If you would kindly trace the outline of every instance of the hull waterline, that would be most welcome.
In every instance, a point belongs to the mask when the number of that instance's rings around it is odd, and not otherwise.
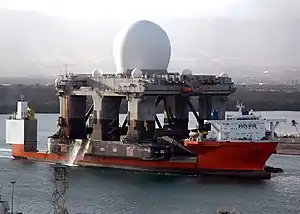
[[[227,176],[253,178],[268,179],[272,176],[270,173],[265,171],[264,168],[266,162],[276,147],[276,143],[253,143],[252,148],[250,143],[234,143],[206,142],[206,144],[186,141],[186,146],[191,149],[197,152],[198,156],[193,158],[189,157],[183,157],[173,158],[167,161],[161,161],[143,160],[130,158],[112,157],[105,157],[86,154],[82,157],[75,160],[74,164],[79,166],[88,167],[114,168],[138,171],[183,174],[196,176],[200,175],[217,176]],[[68,165],[69,163],[69,157],[65,155],[61,155],[44,152],[24,152],[24,148],[23,145],[12,145],[12,156],[16,159],[23,159],[31,161],[49,163],[62,163]]]

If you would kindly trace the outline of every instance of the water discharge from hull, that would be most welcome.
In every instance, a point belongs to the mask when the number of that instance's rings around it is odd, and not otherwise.
[[[10,155],[0,155],[0,159],[12,159],[14,158]]]
[[[66,164],[65,162],[65,165],[70,166],[78,166],[74,164],[75,161],[78,155],[81,145],[82,142],[77,140],[76,140],[69,146],[71,147],[68,152],[68,160]]]
[[[85,142],[84,146],[83,150],[84,148],[82,156],[83,158],[84,156],[87,152],[89,148],[90,142],[90,140],[86,141]]]
[[[86,141],[79,140],[75,140],[72,144],[68,154],[68,161],[67,163],[63,163],[67,166],[78,166],[75,164],[76,160],[83,158],[89,147],[89,142],[91,141],[84,140]]]

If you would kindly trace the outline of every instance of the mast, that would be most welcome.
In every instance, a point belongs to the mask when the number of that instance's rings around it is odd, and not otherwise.
[[[241,102],[237,101],[236,107],[238,110],[238,112],[242,112],[242,111],[245,107],[245,105]]]
[[[64,64],[65,70],[65,76],[68,77],[68,65],[66,64]]]

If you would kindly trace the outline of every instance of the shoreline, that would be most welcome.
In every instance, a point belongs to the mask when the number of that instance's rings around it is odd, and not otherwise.
[[[257,111],[300,111],[300,101],[298,98],[300,94],[300,85],[244,85],[236,84],[236,91],[228,97],[228,101],[226,101],[225,107],[227,111],[236,111],[236,105],[237,99],[241,101],[250,109]],[[54,85],[11,85],[7,86],[0,86],[0,94],[2,94],[2,101],[0,105],[0,114],[9,114],[15,110],[15,102],[20,98],[20,94],[23,94],[28,101],[31,108],[33,108],[36,113],[59,113],[59,102]],[[123,100],[120,107],[120,113],[127,113],[127,104],[125,100]],[[157,112],[162,113],[164,109],[163,103],[160,103],[157,107]],[[192,104],[196,107],[198,105],[198,101],[196,97],[191,99]],[[92,101],[89,98],[88,103]]]

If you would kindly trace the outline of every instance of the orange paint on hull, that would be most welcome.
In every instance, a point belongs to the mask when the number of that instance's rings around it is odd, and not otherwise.
[[[113,166],[128,166],[137,168],[162,169],[176,169],[197,170],[197,165],[195,160],[193,163],[185,161],[149,161],[136,159],[124,158],[103,157],[97,156],[85,155],[84,158],[80,158],[75,161],[75,165],[96,166],[94,165]],[[50,162],[48,161],[59,162],[68,162],[68,157],[66,156],[43,152],[24,152],[24,146],[20,144],[14,144],[12,147],[12,156],[18,158],[22,158],[32,160]]]
[[[39,160],[37,161],[47,162],[51,161],[56,162],[63,161],[67,160],[65,156],[50,153],[42,152],[24,152],[24,145],[20,144],[13,144],[12,147],[12,156],[16,158],[21,158]]]
[[[197,152],[198,156],[198,168],[205,169],[232,170],[263,170],[266,162],[269,158],[276,150],[277,142],[222,142],[210,141],[200,142],[190,141],[186,141],[185,146],[191,150]]]
[[[226,175],[236,175],[241,174],[245,177],[254,177],[269,178],[270,174],[264,171],[264,167],[266,162],[276,148],[277,143],[251,143],[247,142],[243,143],[236,142],[232,143],[220,142],[212,142],[198,143],[191,141],[186,141],[185,143],[188,148],[197,152],[198,154],[198,158],[193,160],[187,158],[178,160],[162,161],[151,161],[127,158],[109,157],[104,157],[87,155],[75,161],[75,165],[86,166],[90,166],[132,169],[145,171],[177,172],[187,174],[203,174]],[[42,152],[24,152],[24,145],[12,145],[12,156],[16,158],[22,158],[35,161],[53,163],[57,162],[68,163],[68,157],[66,156]]]

